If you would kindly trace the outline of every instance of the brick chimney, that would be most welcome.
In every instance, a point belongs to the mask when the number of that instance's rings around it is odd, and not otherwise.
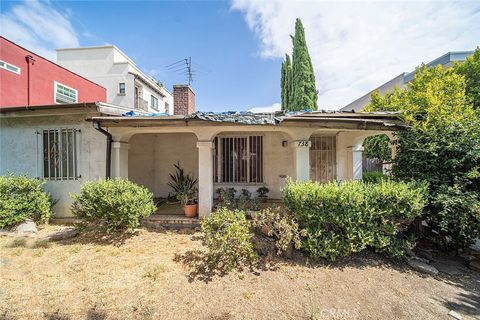
[[[195,94],[192,89],[189,85],[174,85],[173,88],[174,110],[174,115],[187,115],[195,112]]]

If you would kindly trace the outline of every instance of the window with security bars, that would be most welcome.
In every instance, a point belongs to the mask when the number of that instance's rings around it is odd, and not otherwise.
[[[309,139],[311,140],[310,155],[310,178],[315,181],[324,182],[330,181],[336,179],[336,136],[313,136]]]
[[[43,178],[50,180],[73,180],[78,178],[77,157],[77,145],[78,141],[77,134],[80,131],[76,129],[46,129],[42,131],[43,145]]]
[[[74,89],[66,86],[59,83],[55,82],[55,99],[56,103],[76,103],[77,101],[77,90]]]
[[[263,136],[255,136],[228,136],[215,138],[214,143],[214,181],[217,183],[263,183]]]

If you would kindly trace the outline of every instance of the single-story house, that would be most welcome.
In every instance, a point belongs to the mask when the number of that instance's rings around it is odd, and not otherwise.
[[[362,179],[362,144],[365,137],[400,130],[405,127],[394,113],[314,112],[283,114],[223,113],[219,114],[198,112],[188,115],[164,116],[134,115],[125,117],[123,108],[104,103],[78,103],[74,104],[0,108],[0,174],[11,172],[47,180],[46,188],[58,202],[54,209],[57,218],[70,216],[71,192],[79,192],[81,184],[91,180],[122,177],[147,187],[157,197],[166,197],[170,191],[167,183],[177,161],[187,171],[198,177],[199,193],[199,217],[203,217],[211,212],[216,187],[246,188],[253,192],[261,185],[270,188],[269,198],[281,198],[281,190],[288,177],[299,180],[315,180],[320,181]]]

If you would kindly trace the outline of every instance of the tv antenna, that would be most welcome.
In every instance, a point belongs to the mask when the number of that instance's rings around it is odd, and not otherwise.
[[[192,61],[191,57],[188,58],[182,59],[178,61],[166,66],[166,69],[169,71],[174,72],[180,75],[184,75],[189,86],[193,81],[193,76],[195,72],[192,68]]]

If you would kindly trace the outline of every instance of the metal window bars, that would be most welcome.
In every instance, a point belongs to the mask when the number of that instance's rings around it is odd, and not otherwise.
[[[223,136],[215,138],[214,143],[214,181],[218,183],[263,183],[263,136]]]
[[[77,148],[78,140],[77,133],[80,130],[74,129],[60,128],[62,129],[44,129],[42,133],[43,141],[43,178],[50,180],[73,180],[78,178],[77,157]]]
[[[336,136],[313,136],[309,139],[311,140],[310,157],[310,178],[315,181],[324,182],[335,180],[337,175],[336,172]]]

